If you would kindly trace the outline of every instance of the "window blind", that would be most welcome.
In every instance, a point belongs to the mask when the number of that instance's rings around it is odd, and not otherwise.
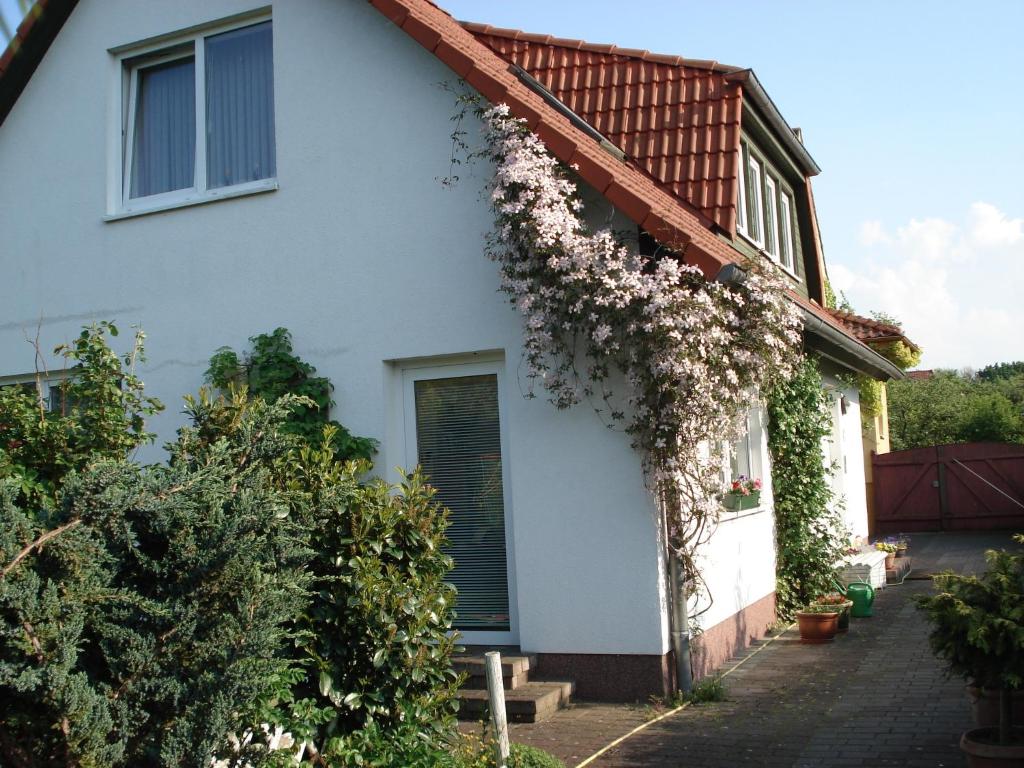
[[[451,523],[447,533],[450,544],[447,550],[456,563],[449,579],[458,590],[455,627],[464,630],[506,631],[510,629],[501,446],[496,375],[490,374],[418,381],[414,383],[418,461],[438,493],[438,500],[451,511]]]

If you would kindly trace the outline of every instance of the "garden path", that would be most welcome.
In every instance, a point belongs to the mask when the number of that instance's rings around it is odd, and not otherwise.
[[[928,625],[913,603],[913,596],[929,592],[932,582],[922,576],[948,568],[963,572],[984,570],[984,549],[1012,545],[1008,533],[918,534],[913,537],[914,569],[906,583],[880,591],[872,619],[854,619],[850,631],[829,645],[803,646],[792,629],[748,650],[745,661],[726,676],[727,701],[686,708],[642,730],[587,764],[593,768],[769,766],[781,768],[825,768],[833,766],[961,766],[965,761],[958,747],[959,735],[970,726],[970,714],[962,680],[948,679],[927,646]],[[574,767],[609,743],[662,713],[651,707],[579,703],[542,723],[512,725],[511,739],[548,749]],[[736,666],[737,657],[723,669]]]

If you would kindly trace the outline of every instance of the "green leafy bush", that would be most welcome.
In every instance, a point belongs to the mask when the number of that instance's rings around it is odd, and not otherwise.
[[[19,502],[18,487],[8,478],[0,495],[0,592],[0,753],[6,766],[205,766],[224,745],[228,734],[252,724],[255,704],[271,695],[272,681],[287,674],[293,663],[281,651],[292,641],[288,627],[308,606],[306,565],[312,553],[303,544],[303,529],[289,513],[289,501],[263,465],[249,460],[254,456],[283,457],[291,445],[276,429],[286,415],[285,406],[259,404],[246,411],[232,439],[219,440],[200,456],[186,453],[194,435],[185,428],[169,466],[140,467],[123,459],[100,459],[66,475],[55,491],[56,507],[48,514]]]
[[[284,462],[272,456],[267,464],[277,486],[286,492],[315,552],[307,569],[312,577],[313,603],[294,626],[296,638],[289,655],[302,672],[267,707],[262,716],[325,753],[355,748],[349,736],[368,727],[387,735],[408,726],[431,736],[435,745],[452,731],[458,678],[452,669],[454,588],[444,582],[453,564],[443,550],[449,513],[434,501],[434,491],[415,471],[393,485],[378,479],[364,480],[368,462],[343,462],[336,452],[333,425],[325,425],[319,444],[297,444]],[[200,454],[224,434],[231,434],[252,404],[243,391],[235,390],[230,399],[212,398],[205,393],[191,402],[197,440],[189,449]]]
[[[154,438],[145,428],[145,419],[163,409],[159,400],[145,395],[143,383],[134,372],[136,363],[144,361],[144,334],[137,329],[132,349],[121,358],[109,346],[108,339],[119,335],[114,323],[103,322],[87,326],[72,343],[57,347],[54,352],[63,356],[71,373],[59,386],[62,408],[50,411],[38,391],[30,393],[19,387],[0,387],[0,478],[11,478],[17,482],[17,502],[52,509],[56,493],[68,472],[82,469],[99,458],[123,459],[133,450]]]
[[[510,745],[510,755],[508,768],[565,768],[565,764],[560,760],[544,750],[524,744],[514,743]]]
[[[817,595],[830,591],[834,568],[845,543],[840,515],[834,505],[830,508],[832,496],[828,472],[822,462],[821,441],[831,433],[827,398],[816,363],[807,358],[792,379],[777,386],[768,397],[768,443],[772,464],[777,556],[777,610],[781,618],[792,618],[795,611]]]
[[[272,332],[251,337],[252,350],[240,356],[229,347],[221,347],[211,358],[206,375],[207,381],[224,393],[233,388],[246,387],[251,395],[273,403],[286,394],[305,399],[291,410],[284,430],[299,437],[307,444],[319,443],[324,425],[331,425],[335,428],[332,436],[334,452],[340,460],[357,459],[370,460],[376,450],[376,442],[368,438],[354,436],[338,422],[330,419],[330,410],[335,404],[331,398],[332,386],[327,378],[317,376],[315,368],[294,354],[290,332],[284,328],[277,328]]]

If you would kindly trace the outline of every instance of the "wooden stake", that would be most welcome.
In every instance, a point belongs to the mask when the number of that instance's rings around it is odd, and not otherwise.
[[[501,667],[501,657],[499,651],[490,651],[485,654],[486,679],[489,698],[489,705],[496,736],[496,763],[499,768],[506,768],[510,752],[505,706],[503,679]]]

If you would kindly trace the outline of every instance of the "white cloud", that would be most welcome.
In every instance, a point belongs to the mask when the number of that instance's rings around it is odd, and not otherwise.
[[[987,203],[978,202],[971,205],[969,213],[969,220],[971,227],[971,237],[979,245],[983,247],[991,247],[1010,246],[1021,243],[1024,239],[1024,218],[1010,219],[996,207]]]
[[[860,228],[862,248],[858,262],[829,264],[829,274],[835,290],[843,292],[861,314],[881,310],[902,319],[906,333],[925,350],[922,367],[978,367],[998,361],[1024,360],[1024,218],[1012,218],[989,203],[977,202],[966,211],[962,223],[933,218],[909,221],[890,235],[878,221],[866,221]]]
[[[859,239],[862,245],[869,247],[884,243],[888,243],[892,240],[885,231],[881,222],[876,220],[870,220],[862,223],[860,230],[860,235]]]

